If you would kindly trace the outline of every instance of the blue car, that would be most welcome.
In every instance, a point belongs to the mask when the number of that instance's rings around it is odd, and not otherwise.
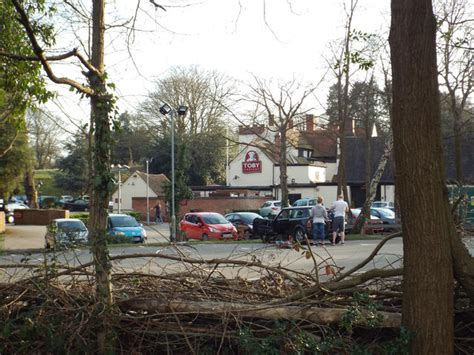
[[[110,236],[118,236],[130,238],[131,241],[143,243],[146,238],[146,232],[140,223],[138,223],[136,219],[131,216],[124,214],[109,214],[107,231]]]

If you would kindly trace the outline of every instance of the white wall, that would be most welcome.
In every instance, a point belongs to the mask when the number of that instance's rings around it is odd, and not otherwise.
[[[230,186],[268,186],[273,184],[272,180],[273,172],[273,163],[267,156],[258,149],[253,147],[249,147],[238,154],[236,158],[230,163],[228,180]],[[253,150],[257,152],[262,165],[261,173],[243,173],[242,168],[242,162],[244,161],[246,153],[250,150]]]
[[[132,210],[132,197],[146,197],[146,182],[143,180],[136,174],[132,174],[126,181],[122,182],[121,193],[121,210]],[[114,204],[113,209],[118,211],[118,188],[112,196]],[[153,198],[158,196],[149,188],[149,197]]]
[[[393,202],[394,204],[395,200],[395,186],[393,185],[381,185],[380,189],[381,191],[381,199],[382,201]]]

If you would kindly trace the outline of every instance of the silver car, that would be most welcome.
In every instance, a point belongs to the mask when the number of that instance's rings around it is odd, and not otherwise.
[[[70,218],[63,218],[59,219],[54,219],[47,227],[47,231],[45,237],[45,248],[48,249],[58,246],[74,246],[80,244],[86,244],[88,241],[88,231],[86,226],[80,219]]]
[[[262,217],[273,218],[281,211],[281,201],[277,200],[272,200],[270,201],[266,201],[261,207],[259,211],[259,213]]]

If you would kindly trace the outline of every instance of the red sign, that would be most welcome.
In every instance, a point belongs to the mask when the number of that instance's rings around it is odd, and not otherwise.
[[[260,160],[259,159],[257,152],[253,151],[248,151],[245,156],[245,159],[243,163],[242,161],[242,172],[245,173],[260,173],[262,169],[262,165]]]

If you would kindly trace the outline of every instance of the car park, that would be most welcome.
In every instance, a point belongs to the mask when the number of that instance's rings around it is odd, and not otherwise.
[[[86,244],[88,241],[88,231],[84,223],[80,219],[70,218],[62,218],[58,219],[54,219],[47,227],[47,231],[45,235],[45,248],[49,249],[60,246],[74,246],[80,244]]]
[[[259,214],[263,217],[270,218],[274,218],[281,210],[281,201],[277,200],[269,200],[271,201],[267,201],[260,207],[259,212]]]
[[[238,233],[236,227],[223,216],[221,214],[213,212],[190,212],[185,215],[179,224],[179,229],[186,239],[190,239],[207,240],[212,239],[223,240],[227,240],[231,239],[236,240],[238,239]]]
[[[259,214],[252,212],[234,212],[225,215],[225,218],[235,226],[237,230],[239,239],[251,239],[253,236],[253,221],[257,218],[262,218]]]
[[[310,216],[312,207],[310,206],[301,206],[297,207],[291,207],[283,208],[276,217],[272,220],[261,218],[253,220],[253,231],[255,235],[261,237],[264,242],[275,241],[279,239],[286,239],[290,237],[294,240],[301,242],[305,240],[305,234],[310,240],[312,235],[311,231],[312,225]],[[331,231],[329,221],[326,225],[326,235],[328,236]]]
[[[129,215],[125,214],[109,214],[107,221],[107,232],[109,236],[114,237],[124,237],[128,240],[135,242],[143,243],[147,237],[146,232],[142,225],[133,217]]]
[[[365,228],[370,230],[370,231],[375,233],[379,233],[384,231],[384,227],[383,222],[381,219],[376,216],[371,214],[370,219],[371,220],[366,220],[364,223]],[[350,209],[351,212],[347,219],[347,223],[346,230],[349,234],[351,230],[353,225],[359,216],[361,212],[360,208]]]
[[[312,206],[316,205],[316,199],[310,198],[303,198],[295,201],[292,206],[296,207],[297,206]]]
[[[371,205],[371,208],[387,208],[395,212],[395,206],[393,202],[383,201],[373,201]]]
[[[71,202],[65,202],[64,205],[64,209],[68,210],[72,212],[85,212],[89,211],[89,201],[88,201],[81,199],[77,199]]]

